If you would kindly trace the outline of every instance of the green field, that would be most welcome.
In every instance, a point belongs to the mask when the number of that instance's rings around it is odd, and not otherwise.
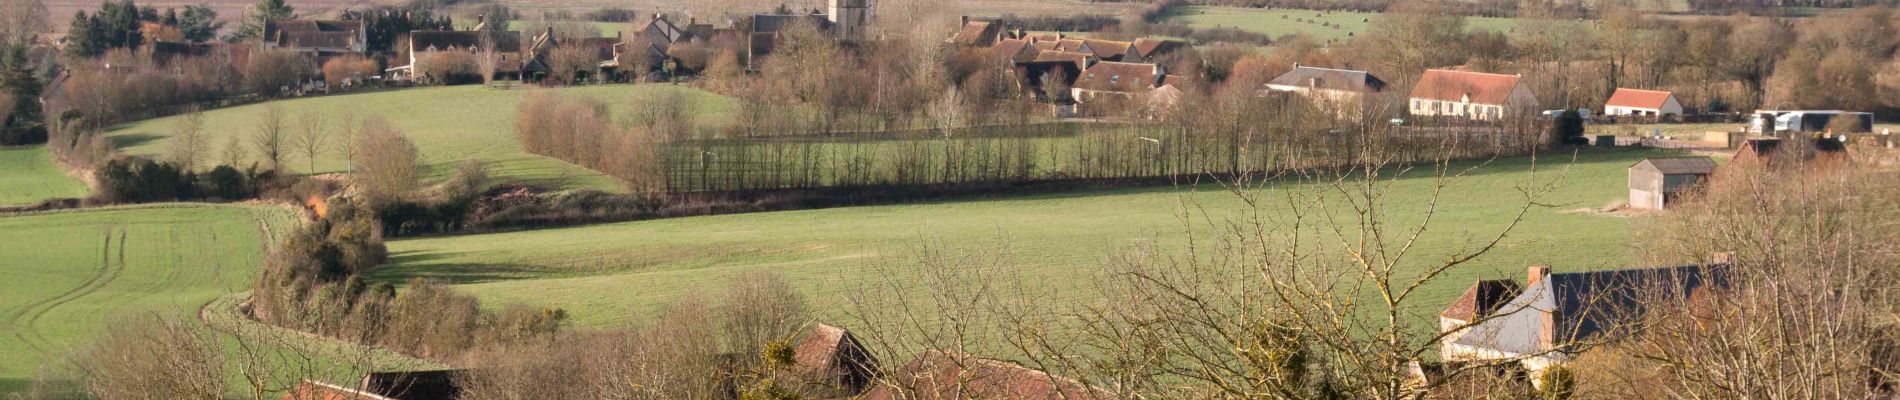
[[[1195,28],[1234,28],[1268,35],[1273,38],[1296,34],[1305,35],[1321,43],[1338,40],[1342,41],[1366,33],[1370,26],[1380,18],[1380,14],[1355,12],[1201,6],[1177,7],[1164,19],[1181,21]],[[1508,32],[1517,25],[1517,20],[1508,18],[1468,17],[1466,23],[1469,29],[1482,29],[1500,32]]]
[[[503,179],[546,184],[559,187],[622,190],[618,181],[597,172],[554,159],[522,153],[513,133],[516,103],[530,90],[489,89],[479,85],[449,86],[294,99],[278,101],[288,115],[286,123],[293,126],[299,113],[316,113],[324,118],[325,128],[335,133],[346,110],[354,110],[359,119],[379,116],[387,119],[416,142],[435,180],[445,178],[461,160],[473,158],[489,161],[495,176]],[[646,96],[664,90],[683,90],[699,105],[701,125],[721,124],[731,105],[722,97],[707,92],[670,85],[608,85],[554,89],[568,95],[593,97],[608,103],[616,116],[627,115]],[[115,145],[129,154],[155,156],[164,154],[178,117],[166,117],[128,124],[109,131]],[[248,140],[255,132],[266,105],[255,104],[207,111],[207,131],[215,148],[209,153],[216,158],[230,136]],[[301,155],[291,155],[285,164],[294,171],[324,173],[348,171],[348,164],[339,146],[332,146],[332,150],[319,156],[313,172]],[[332,143],[340,143],[339,135],[332,134]]]
[[[19,148],[0,148],[0,189],[0,205],[10,205],[29,204],[52,198],[73,197],[82,197],[87,195],[89,191],[83,183],[68,176],[51,160],[51,155],[42,147],[23,147]]]
[[[43,373],[58,378],[57,366],[68,351],[85,344],[113,322],[142,313],[192,316],[215,299],[227,299],[250,288],[267,242],[295,225],[295,215],[286,209],[268,206],[242,206],[167,204],[0,216],[0,268],[11,275],[0,283],[0,393],[22,390]],[[319,373],[336,368],[340,344],[293,335],[248,341],[275,349],[290,348],[296,351],[272,352],[280,363],[306,363],[299,354],[315,354]],[[228,304],[205,313],[223,330],[257,338],[274,333],[231,315]],[[236,336],[226,336],[226,347],[236,349]]]
[[[1234,195],[1206,185],[1197,189],[1165,187],[916,204],[682,218],[520,232],[391,241],[392,265],[377,270],[373,279],[397,284],[417,276],[443,280],[495,307],[517,302],[565,308],[582,326],[608,326],[650,319],[656,307],[684,296],[717,293],[730,277],[749,270],[771,270],[788,277],[826,318],[839,319],[855,290],[879,274],[868,269],[878,264],[903,266],[922,242],[938,243],[953,257],[991,252],[1006,241],[1021,276],[1039,281],[1055,294],[1042,300],[1069,304],[1100,300],[1084,283],[1112,256],[1149,244],[1171,246],[1183,243],[1181,212],[1190,207],[1195,218],[1227,219],[1248,210]],[[1458,270],[1426,290],[1416,317],[1431,315],[1476,279],[1520,276],[1526,264],[1545,263],[1562,270],[1614,267],[1629,262],[1629,219],[1554,210],[1536,210],[1509,241],[1480,264]],[[1515,186],[1529,178],[1527,157],[1491,163],[1447,191],[1433,232],[1412,259],[1418,262],[1440,259],[1507,223]],[[1625,196],[1625,168],[1652,152],[1610,151],[1585,154],[1570,170],[1561,188],[1549,200],[1564,210],[1601,207]],[[1401,220],[1417,220],[1431,179],[1416,171],[1393,185],[1388,213]],[[1569,157],[1548,157],[1536,179],[1554,179]],[[1269,200],[1300,185],[1288,182],[1257,190]]]

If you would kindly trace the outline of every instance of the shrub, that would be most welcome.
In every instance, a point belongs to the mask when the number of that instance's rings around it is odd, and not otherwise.
[[[385,120],[373,119],[364,123],[360,134],[354,140],[352,148],[357,149],[352,156],[351,162],[357,179],[372,196],[392,196],[404,194],[416,188],[421,178],[420,153],[412,141]]]
[[[296,90],[301,82],[314,75],[314,67],[312,61],[296,53],[285,51],[260,51],[252,53],[243,75],[245,86],[255,93],[268,97],[280,96]]]
[[[131,203],[161,201],[169,201],[192,198],[197,195],[193,175],[169,164],[143,159],[122,159],[109,162],[94,173],[99,186],[99,200],[106,203]]]
[[[377,63],[371,59],[356,55],[349,55],[330,59],[322,67],[322,74],[327,84],[334,87],[345,86],[362,83],[366,79],[378,73]]]
[[[237,169],[227,165],[220,165],[207,173],[203,176],[204,186],[203,190],[206,195],[226,200],[248,198],[255,195],[255,188],[247,185],[245,175]]]
[[[434,51],[419,57],[414,73],[423,80],[428,82],[447,85],[470,83],[482,81],[477,63],[473,54],[460,51]]]

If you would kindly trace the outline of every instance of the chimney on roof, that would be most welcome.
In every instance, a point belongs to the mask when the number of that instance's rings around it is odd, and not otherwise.
[[[1532,265],[1527,268],[1527,274],[1526,287],[1533,286],[1540,282],[1550,274],[1550,267],[1546,265]]]
[[[1711,254],[1709,262],[1712,265],[1725,265],[1733,263],[1734,253],[1732,252],[1716,252]]]
[[[960,16],[960,25],[967,25],[969,21],[969,17],[966,15],[962,15],[964,16]]]
[[[1292,64],[1292,68],[1294,69],[1298,69],[1301,67],[1301,63],[1300,63],[1296,61]]]

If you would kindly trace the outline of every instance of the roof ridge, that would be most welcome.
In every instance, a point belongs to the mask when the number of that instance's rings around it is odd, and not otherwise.
[[[1456,70],[1437,68],[1427,69],[1427,72],[1435,71],[1457,73],[1471,74],[1488,75],[1503,77],[1521,78],[1522,74],[1505,74],[1485,72]]]

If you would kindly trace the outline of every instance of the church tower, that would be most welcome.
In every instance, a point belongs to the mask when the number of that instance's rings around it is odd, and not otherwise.
[[[870,0],[828,0],[829,8],[828,16],[833,25],[833,31],[837,38],[847,40],[857,40],[863,38],[865,31],[871,20],[870,5]]]

